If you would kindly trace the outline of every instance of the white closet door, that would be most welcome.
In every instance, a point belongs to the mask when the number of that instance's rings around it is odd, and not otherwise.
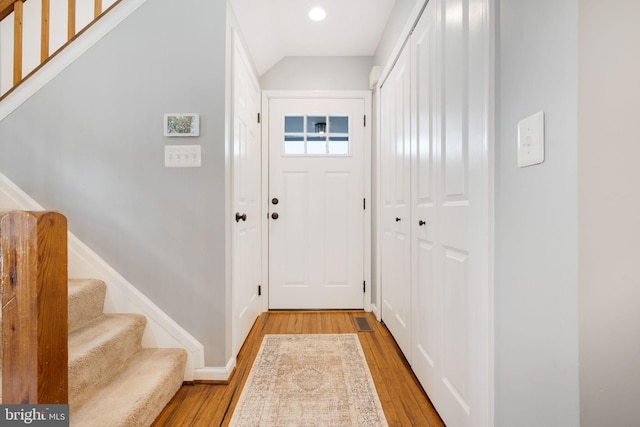
[[[411,320],[410,239],[411,220],[410,215],[410,142],[411,135],[410,116],[410,48],[405,47],[381,90],[382,125],[381,146],[381,191],[382,201],[381,218],[382,234],[381,238],[382,250],[381,268],[382,292],[382,319],[392,334],[408,360],[411,354]]]
[[[412,233],[414,324],[413,368],[445,423],[453,427],[483,427],[489,425],[489,401],[491,391],[489,385],[489,274],[489,177],[487,75],[489,67],[487,4],[486,0],[431,0],[412,36],[413,58],[414,133],[412,197],[413,229]],[[421,227],[417,221],[426,221]]]
[[[381,262],[382,318],[393,335],[446,425],[453,427],[488,427],[491,423],[492,389],[490,385],[491,333],[489,265],[491,245],[490,232],[490,179],[489,106],[490,34],[488,0],[430,0],[410,39],[381,89],[381,233],[382,257]]]
[[[444,392],[438,396],[440,410],[446,424],[453,426],[488,426],[488,367],[489,341],[488,301],[489,201],[487,132],[488,102],[487,97],[489,61],[487,11],[487,2],[483,0],[446,0],[442,6],[443,25],[442,58],[444,67],[442,83],[443,87],[440,145],[440,169],[441,195],[438,209],[441,220],[438,254],[442,287],[443,324],[442,363],[439,370]]]
[[[439,222],[437,205],[439,201],[438,184],[439,133],[438,122],[440,112],[438,101],[438,30],[436,15],[436,5],[440,0],[432,0],[428,4],[411,38],[412,65],[412,132],[414,136],[411,149],[412,207],[412,223],[411,242],[412,264],[411,268],[413,304],[412,308],[414,328],[412,356],[412,368],[429,396],[435,399],[439,391],[440,378],[438,370],[442,364],[442,354],[443,332],[442,328],[443,300],[443,291],[438,274],[438,238]]]

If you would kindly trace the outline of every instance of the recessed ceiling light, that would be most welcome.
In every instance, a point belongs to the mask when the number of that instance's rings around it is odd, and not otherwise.
[[[320,7],[315,7],[309,11],[309,18],[314,21],[321,21],[325,19],[326,15],[326,14],[325,10]]]

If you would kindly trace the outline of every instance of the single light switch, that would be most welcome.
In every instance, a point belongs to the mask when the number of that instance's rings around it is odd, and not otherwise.
[[[544,113],[540,112],[522,120],[518,124],[518,166],[522,168],[528,166],[538,164],[544,162]]]
[[[165,148],[165,167],[201,167],[201,145],[167,145]]]

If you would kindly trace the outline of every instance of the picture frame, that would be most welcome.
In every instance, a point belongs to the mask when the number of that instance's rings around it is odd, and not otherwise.
[[[199,136],[199,114],[195,113],[166,113],[164,116],[163,126],[164,130],[164,136],[170,137],[189,136]]]

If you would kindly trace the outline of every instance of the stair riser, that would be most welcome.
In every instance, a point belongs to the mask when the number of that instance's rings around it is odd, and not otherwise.
[[[71,279],[69,283],[68,312],[68,327],[69,333],[79,329],[85,325],[91,322],[103,314],[103,310],[106,293],[106,284],[100,280]]]
[[[74,343],[73,334],[70,338],[69,383],[69,402],[73,403],[86,396],[105,379],[120,371],[125,364],[141,347],[141,341],[146,321],[143,316],[135,315],[126,315],[131,317],[131,322],[124,327],[119,326],[117,330],[109,331],[110,337],[105,341],[101,339],[94,343],[79,354],[73,354],[78,352],[72,350],[80,347]],[[102,318],[95,322],[101,322]]]
[[[150,425],[182,385],[186,360],[186,351],[179,349],[143,349],[131,359],[126,368],[106,386],[98,389],[88,402],[78,405],[71,404],[71,427],[110,427],[114,426],[123,427],[137,427]]]

